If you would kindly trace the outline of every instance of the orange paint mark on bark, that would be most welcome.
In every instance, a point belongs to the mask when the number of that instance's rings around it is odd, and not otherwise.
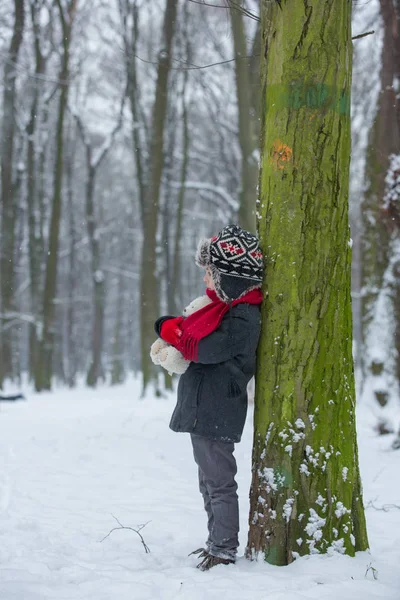
[[[277,169],[284,169],[287,163],[291,160],[292,156],[292,148],[284,144],[280,139],[275,140],[272,148],[271,157],[271,164]]]

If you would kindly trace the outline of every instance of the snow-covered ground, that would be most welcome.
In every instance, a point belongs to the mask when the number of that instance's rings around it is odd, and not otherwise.
[[[206,524],[188,435],[171,433],[167,426],[175,399],[139,399],[139,384],[133,381],[116,388],[64,390],[40,395],[27,392],[28,401],[0,405],[0,600],[166,600],[180,598],[187,600],[217,599],[242,600],[338,600],[400,600],[400,510],[389,505],[400,505],[399,452],[389,451],[391,436],[376,437],[371,428],[371,417],[367,410],[359,409],[359,444],[371,553],[360,553],[353,559],[341,555],[304,557],[287,567],[274,567],[263,562],[250,562],[241,557],[235,566],[219,566],[204,574],[195,568],[196,560],[187,554],[204,543]],[[241,504],[241,552],[246,544],[251,443],[251,410],[242,442],[236,447]],[[115,517],[123,526],[137,528],[147,522],[141,533],[151,552],[147,555],[138,535],[130,529],[116,530],[101,541],[117,524]]]

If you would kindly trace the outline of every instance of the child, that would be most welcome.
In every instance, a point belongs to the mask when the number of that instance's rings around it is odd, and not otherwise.
[[[201,570],[207,570],[216,565],[234,563],[238,547],[239,517],[236,475],[237,468],[234,456],[234,443],[240,442],[247,411],[247,384],[254,374],[256,353],[260,330],[260,313],[263,260],[257,238],[252,234],[235,225],[226,227],[214,238],[199,241],[195,264],[206,269],[204,279],[211,302],[188,317],[159,317],[154,327],[160,337],[177,348],[191,363],[179,380],[177,404],[171,419],[170,427],[173,431],[190,433],[195,461],[198,465],[199,485],[208,519],[208,537],[206,547],[193,551],[202,559],[198,566]]]

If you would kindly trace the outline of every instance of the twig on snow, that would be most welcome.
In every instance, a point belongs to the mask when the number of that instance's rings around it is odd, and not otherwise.
[[[366,578],[368,573],[371,569],[374,580],[377,580],[378,578],[378,573],[377,569],[375,569],[372,565],[372,563],[370,563],[367,567],[365,575]]]
[[[396,509],[400,509],[400,505],[396,504],[385,504],[380,507],[375,506],[373,501],[369,501],[366,505],[365,507],[366,509],[371,507],[376,510],[379,511],[387,512],[394,508]]]
[[[110,536],[112,532],[123,529],[130,530],[136,533],[140,538],[146,554],[151,552],[149,548],[145,542],[143,537],[140,532],[150,521],[146,523],[141,525],[136,529],[132,527],[123,526],[119,520],[113,515],[112,516],[118,524],[120,526],[112,528],[111,530],[105,537],[100,540],[100,542],[102,542]]]

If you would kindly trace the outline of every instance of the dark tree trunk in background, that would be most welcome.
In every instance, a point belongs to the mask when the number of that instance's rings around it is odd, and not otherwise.
[[[183,309],[182,302],[182,290],[180,290],[181,272],[181,255],[183,216],[185,193],[185,184],[187,176],[189,160],[190,136],[188,126],[188,110],[186,106],[184,98],[185,87],[182,95],[183,109],[182,117],[183,137],[182,143],[183,151],[183,156],[180,177],[180,186],[178,196],[176,219],[176,230],[175,241],[173,250],[172,269],[171,278],[170,282],[172,303],[171,304],[172,314],[181,314]]]
[[[253,41],[250,60],[249,60],[250,73],[251,107],[251,114],[253,118],[257,141],[257,150],[259,150],[260,119],[261,113],[261,96],[260,73],[261,40],[261,22],[258,22]]]
[[[370,378],[368,384],[373,390],[378,403],[384,406],[389,400],[390,394],[388,382],[393,376],[398,377],[400,358],[398,339],[393,335],[393,343],[397,344],[396,355],[397,373],[393,373],[380,352],[379,356],[372,353],[375,340],[371,340],[371,327],[388,328],[385,323],[378,324],[376,320],[380,318],[376,310],[380,294],[386,294],[392,298],[394,323],[389,326],[391,331],[400,331],[400,325],[397,321],[397,287],[387,282],[391,280],[396,270],[396,266],[391,264],[398,230],[386,200],[387,190],[386,178],[391,166],[392,156],[400,154],[400,104],[394,83],[400,74],[400,44],[398,18],[394,0],[379,0],[384,27],[382,54],[381,83],[376,117],[371,131],[367,156],[367,168],[366,172],[368,185],[362,208],[363,220],[363,233],[361,242],[362,288],[363,292],[361,301],[363,342],[364,348],[362,354],[364,361],[362,365],[364,378]]]
[[[3,327],[8,323],[7,313],[13,311],[15,277],[14,270],[15,234],[15,225],[17,213],[17,197],[15,190],[14,172],[16,160],[15,153],[16,81],[19,53],[23,37],[25,18],[24,0],[14,0],[14,23],[13,32],[4,68],[2,112],[3,110],[2,126],[0,143],[1,159],[1,228],[0,251],[0,285],[1,289],[0,324],[0,387],[2,387],[4,377],[12,376],[12,350],[10,329],[3,331]]]
[[[33,97],[27,129],[28,140],[27,145],[27,189],[28,223],[29,267],[31,312],[34,318],[29,334],[29,375],[32,380],[35,375],[38,346],[38,331],[40,316],[39,312],[42,250],[43,246],[42,231],[40,225],[40,208],[38,194],[39,180],[39,151],[37,147],[37,136],[38,116],[40,103],[41,77],[45,71],[45,59],[41,50],[40,5],[38,0],[34,0],[30,5],[34,39],[33,45],[35,60],[35,78],[33,86]]]
[[[71,144],[66,157],[66,194],[67,200],[68,222],[69,252],[68,275],[68,286],[66,324],[66,338],[65,343],[67,355],[64,359],[66,365],[65,370],[66,382],[69,387],[74,387],[76,383],[77,367],[75,331],[76,316],[75,301],[78,273],[75,247],[77,242],[75,209],[74,202],[73,184],[74,174],[74,157],[76,149],[75,144]]]
[[[262,0],[262,129],[259,213],[259,232],[266,263],[263,290],[266,297],[262,306],[262,330],[257,360],[252,477],[250,500],[250,525],[247,553],[252,558],[260,553],[271,563],[281,565],[292,562],[297,555],[335,551],[351,554],[368,547],[359,471],[355,422],[355,396],[352,351],[352,324],[350,286],[351,252],[349,241],[348,204],[350,150],[350,90],[352,70],[351,3],[346,0],[313,1],[304,3],[290,0],[280,3]]]
[[[112,344],[112,357],[111,384],[113,385],[122,384],[125,378],[124,358],[122,332],[122,317],[124,313],[124,297],[125,291],[122,277],[119,277],[117,281],[117,304],[115,313],[114,330]]]
[[[109,137],[104,140],[102,147],[98,149],[96,155],[82,121],[79,116],[75,115],[79,133],[85,148],[86,166],[85,207],[86,224],[89,240],[91,263],[93,306],[92,329],[91,357],[86,379],[87,386],[95,387],[99,379],[105,376],[101,363],[102,359],[104,328],[105,296],[105,277],[102,265],[101,235],[95,207],[95,193],[96,177],[99,170],[114,142],[116,134],[121,127],[125,93],[124,93],[121,102],[118,120]]]
[[[92,354],[86,380],[88,386],[95,387],[99,378],[104,376],[102,371],[101,360],[103,342],[104,320],[105,296],[105,288],[104,273],[101,267],[100,240],[96,218],[94,212],[94,198],[95,176],[96,171],[92,164],[91,151],[90,147],[87,147],[87,167],[86,198],[85,207],[87,228],[91,253],[91,263],[93,294],[93,308],[92,341]]]
[[[178,1],[174,0],[167,0],[164,21],[162,40],[158,57],[157,78],[154,104],[152,113],[151,134],[149,156],[149,171],[143,209],[143,234],[144,238],[142,250],[140,292],[141,352],[143,384],[143,391],[155,377],[155,371],[149,355],[149,349],[154,340],[154,321],[158,314],[159,306],[157,291],[156,268],[156,236],[157,232],[161,178],[164,164],[163,141],[168,98],[168,80],[171,63],[172,49]]]
[[[61,87],[56,132],[56,152],[54,168],[54,182],[49,237],[42,311],[43,329],[35,377],[35,384],[36,390],[50,389],[53,371],[53,358],[55,326],[55,307],[54,303],[56,295],[60,221],[61,217],[64,146],[63,128],[69,89],[69,67],[70,49],[73,21],[75,14],[78,0],[70,0],[66,11],[61,4],[61,0],[56,0],[59,11],[63,34],[63,49],[62,64],[59,77]]]
[[[184,70],[182,80],[182,89],[179,97],[181,110],[182,134],[182,139],[181,143],[182,151],[182,160],[179,178],[179,188],[176,212],[175,234],[171,261],[172,265],[169,283],[170,302],[169,306],[172,314],[181,314],[183,309],[183,299],[181,280],[182,259],[181,255],[184,219],[185,193],[185,184],[187,179],[190,161],[189,153],[190,149],[189,114],[188,102],[186,97],[188,88],[189,76],[189,70]],[[184,9],[183,20],[183,34],[186,59],[190,63],[192,59],[192,50],[190,37],[188,31],[188,3],[186,3]]]
[[[257,192],[258,163],[256,153],[258,149],[258,138],[256,132],[256,117],[254,113],[251,82],[250,59],[246,58],[247,53],[246,37],[242,14],[237,8],[231,6],[230,10],[234,44],[235,60],[236,88],[238,112],[239,142],[242,156],[241,165],[241,180],[239,222],[244,229],[255,232],[256,228],[255,203]]]

